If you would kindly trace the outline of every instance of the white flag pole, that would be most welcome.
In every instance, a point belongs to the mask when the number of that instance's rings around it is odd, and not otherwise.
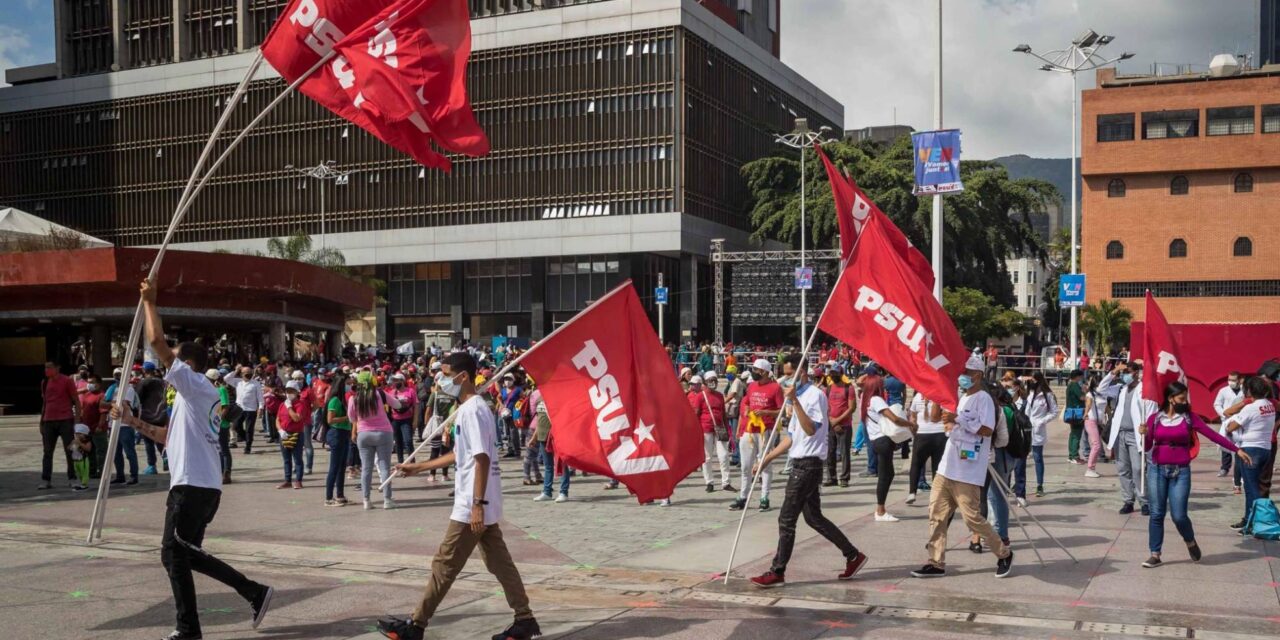
[[[243,78],[227,102],[221,115],[206,143],[186,184],[177,208],[181,210],[192,197],[196,181],[215,144],[263,61],[263,57],[260,51],[247,69]],[[104,479],[100,483],[90,525],[89,542],[100,536],[102,515],[109,492],[109,482]],[[133,319],[124,359],[125,368],[131,363],[138,346],[143,307],[140,300]],[[112,420],[105,460],[107,465],[112,465],[119,438],[119,421]],[[116,406],[123,410],[126,397],[124,371],[117,387]],[[165,237],[166,245],[177,227],[180,218],[175,213]],[[163,248],[153,263],[148,279],[154,281],[163,253]]]
[[[558,333],[574,323],[582,316],[611,297],[625,288],[631,286],[632,281],[628,279],[585,308],[568,321],[540,340],[530,348],[506,364],[489,379],[494,380],[500,380],[503,375],[515,368],[518,363]],[[407,457],[405,461],[412,461],[432,439],[424,436],[422,443]],[[442,432],[453,424],[457,414],[455,410],[437,429],[436,432]],[[379,492],[396,477],[397,473],[392,473],[379,484]]]
[[[188,184],[188,191],[185,199],[181,200],[162,243],[153,262],[147,279],[154,282],[167,249],[181,221],[194,202],[199,193],[229,156],[251,131],[303,82],[336,55],[336,50],[331,50],[310,68],[296,79],[237,134],[210,167],[193,189],[189,184],[200,171],[199,161]],[[108,494],[107,483],[101,483],[88,538],[89,543],[100,536],[106,499]],[[131,362],[139,341],[142,316],[141,300],[136,310],[125,355],[127,364]],[[106,454],[113,455],[118,439],[119,422],[114,420]],[[229,108],[234,108],[247,86],[252,74],[246,74],[230,103]],[[220,130],[216,129],[202,154],[202,159],[206,158],[211,151]],[[249,69],[256,72],[262,61],[261,52]],[[224,127],[231,114],[229,110],[224,112],[219,124]],[[122,389],[120,396],[116,399],[117,407],[123,412],[124,401]]]

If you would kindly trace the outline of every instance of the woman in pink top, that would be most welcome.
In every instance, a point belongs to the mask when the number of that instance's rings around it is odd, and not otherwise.
[[[1198,432],[1225,449],[1236,453],[1247,464],[1252,464],[1249,456],[1228,439],[1205,425],[1201,419],[1190,411],[1186,385],[1175,381],[1166,386],[1160,411],[1152,415],[1138,430],[1143,436],[1145,449],[1152,455],[1146,475],[1147,491],[1150,505],[1149,530],[1150,558],[1141,565],[1145,568],[1153,568],[1162,565],[1161,555],[1164,533],[1164,517],[1167,510],[1187,546],[1191,559],[1198,562],[1203,554],[1195,539],[1191,521],[1188,514],[1188,501],[1190,490],[1190,465],[1192,448],[1195,444]]]
[[[390,473],[390,461],[394,440],[391,423],[386,408],[388,404],[394,409],[400,408],[399,400],[385,394],[376,384],[370,371],[365,370],[358,373],[355,392],[348,401],[348,417],[357,427],[357,446],[361,461],[361,485],[364,509],[371,509],[370,495],[374,464],[376,463],[380,482],[385,482]],[[383,509],[396,508],[392,498],[392,488],[389,483],[383,489],[384,500]]]

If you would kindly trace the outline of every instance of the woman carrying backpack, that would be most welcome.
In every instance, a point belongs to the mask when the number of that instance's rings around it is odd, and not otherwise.
[[[1042,372],[1037,371],[1033,375],[1033,379],[1030,383],[1025,406],[1025,410],[1033,425],[1031,454],[1034,460],[1037,483],[1035,497],[1044,497],[1043,483],[1044,469],[1043,450],[1047,440],[1047,425],[1056,418],[1058,411],[1057,401]]]
[[[1188,502],[1191,486],[1190,463],[1199,452],[1198,432],[1225,449],[1236,453],[1245,465],[1252,465],[1252,458],[1230,440],[1209,427],[1197,416],[1190,411],[1186,386],[1176,380],[1165,387],[1159,412],[1153,414],[1139,427],[1146,449],[1150,454],[1150,467],[1146,475],[1148,500],[1150,505],[1149,530],[1150,558],[1141,564],[1145,568],[1153,568],[1162,565],[1161,553],[1164,536],[1164,517],[1167,510],[1187,546],[1191,559],[1198,562],[1203,554],[1195,539],[1193,528],[1188,513]]]

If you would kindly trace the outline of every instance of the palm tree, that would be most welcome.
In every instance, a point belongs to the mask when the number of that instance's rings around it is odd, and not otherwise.
[[[1105,357],[1109,355],[1115,342],[1127,342],[1133,313],[1117,300],[1105,299],[1099,301],[1098,305],[1085,305],[1081,312],[1079,320],[1081,332],[1085,334],[1098,352]]]

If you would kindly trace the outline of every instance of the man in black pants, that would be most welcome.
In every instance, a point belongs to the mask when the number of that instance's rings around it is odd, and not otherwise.
[[[785,360],[783,387],[787,412],[791,415],[787,432],[781,435],[779,445],[767,454],[756,466],[764,466],[784,454],[789,454],[793,469],[788,481],[784,502],[779,515],[779,543],[770,570],[750,581],[759,588],[779,587],[785,585],[785,572],[794,546],[796,524],[802,513],[807,524],[839,548],[846,561],[844,571],[836,576],[841,580],[850,580],[866,564],[867,556],[856,549],[839,528],[822,514],[820,500],[820,487],[825,459],[829,453],[827,436],[829,415],[827,398],[817,387],[809,383],[800,365],[800,354],[793,354]]]
[[[111,415],[168,448],[171,474],[162,546],[162,562],[168,573],[177,608],[177,628],[164,640],[198,640],[202,639],[192,570],[198,571],[235,589],[252,607],[252,627],[257,628],[268,609],[273,593],[273,588],[251,580],[201,548],[206,529],[218,510],[221,494],[221,466],[218,436],[221,420],[221,399],[215,387],[203,374],[208,358],[205,346],[189,342],[180,343],[175,352],[166,342],[156,304],[156,290],[145,280],[141,287],[147,338],[154,352],[167,369],[165,379],[177,392],[168,428],[149,424],[129,413],[127,406],[122,416],[114,406]]]
[[[840,487],[847,487],[851,476],[851,447],[853,431],[852,416],[857,407],[856,394],[844,376],[843,368],[838,364],[834,364],[829,372],[831,384],[826,392],[830,414],[828,442],[828,454],[826,464],[826,480],[822,486],[835,486],[838,482]],[[840,463],[840,471],[837,479],[837,458]]]

